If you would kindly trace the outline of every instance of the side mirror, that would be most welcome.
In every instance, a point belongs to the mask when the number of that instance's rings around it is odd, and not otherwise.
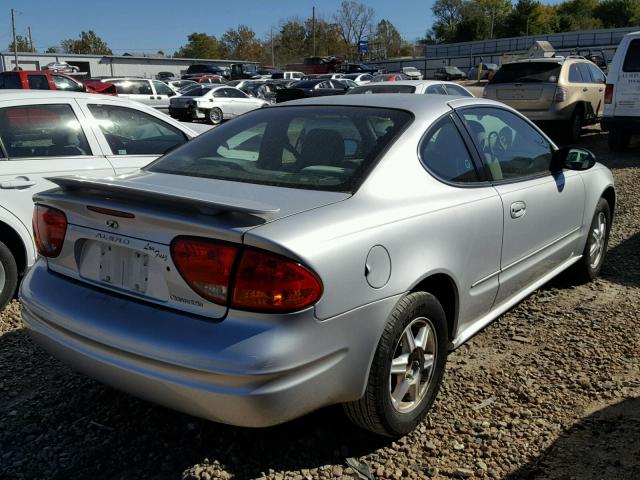
[[[560,171],[565,168],[571,170],[575,170],[579,171],[586,170],[594,166],[596,162],[596,157],[592,152],[586,149],[577,147],[564,147],[557,150],[553,153],[552,164],[552,171]]]

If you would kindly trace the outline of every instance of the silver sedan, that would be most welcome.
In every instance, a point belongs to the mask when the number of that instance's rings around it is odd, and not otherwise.
[[[34,222],[41,257],[22,283],[23,318],[35,339],[55,356],[92,377],[146,399],[205,418],[237,425],[259,427],[281,423],[327,405],[340,403],[354,423],[379,434],[397,436],[415,429],[433,402],[442,381],[447,355],[550,279],[568,268],[580,283],[597,277],[603,264],[616,200],[611,173],[586,149],[558,147],[524,117],[503,104],[483,99],[403,94],[312,98],[249,113],[183,145],[134,174],[105,180],[74,177],[56,177],[59,189],[36,195]]]

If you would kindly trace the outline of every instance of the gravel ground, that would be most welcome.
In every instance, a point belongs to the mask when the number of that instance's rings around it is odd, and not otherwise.
[[[173,478],[194,479],[267,477],[273,479],[360,478],[349,462],[379,478],[636,479],[640,478],[640,227],[640,145],[623,155],[608,154],[604,135],[593,128],[582,142],[614,171],[619,197],[616,220],[601,280],[575,288],[559,277],[487,328],[471,342],[450,355],[444,385],[431,413],[417,431],[397,441],[374,437],[350,425],[337,407],[328,408],[282,426],[260,430],[242,429],[211,423],[141,401],[78,375],[39,349],[29,338],[22,326],[17,301],[0,313],[0,478],[123,478]]]

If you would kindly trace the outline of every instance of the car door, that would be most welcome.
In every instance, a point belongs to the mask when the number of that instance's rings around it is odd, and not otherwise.
[[[113,102],[101,102],[97,100],[83,99],[78,102],[97,129],[97,137],[110,162],[118,175],[136,170],[146,165],[168,151],[188,141],[190,137],[175,125],[169,117],[159,112],[147,112],[127,106],[117,104]]]
[[[570,171],[551,173],[553,145],[536,127],[513,112],[495,107],[468,107],[459,111],[476,142],[476,147],[482,155],[485,168],[502,200],[503,210],[503,227],[502,250],[499,279],[500,285],[495,305],[506,301],[563,265],[576,255],[581,232],[585,195],[583,182],[578,172]]]
[[[148,105],[152,107],[156,105],[156,100],[154,91],[152,90],[150,82],[142,79],[138,80],[134,79],[122,79],[113,81],[112,82],[116,87],[117,94],[122,97]]]
[[[74,100],[53,98],[37,100],[21,100],[5,101],[0,109],[0,137],[3,146],[0,161],[0,201],[3,207],[20,219],[29,230],[33,208],[32,196],[36,193],[55,187],[46,177],[75,174],[100,177],[114,175],[114,170],[105,157],[92,130],[87,124],[86,119]]]
[[[590,72],[593,83],[594,97],[594,112],[599,119],[603,116],[604,104],[604,93],[606,81],[606,76],[599,67],[594,64],[586,64],[586,65]]]
[[[234,103],[234,98],[228,96],[228,92],[229,88],[217,88],[212,92],[213,101],[212,105],[222,110],[224,118],[232,117],[237,115]]]
[[[232,110],[234,113],[234,115],[241,115],[258,107],[258,100],[250,97],[240,90],[232,88],[224,88],[227,97],[232,103]]]
[[[586,92],[585,98],[587,105],[585,117],[588,121],[594,121],[597,117],[597,113],[602,107],[604,93],[602,84],[597,84],[589,67],[590,63],[582,62],[577,64],[584,82],[584,85],[581,91]],[[601,92],[597,92],[600,88]]]
[[[152,80],[151,82],[156,96],[154,107],[162,111],[167,112],[169,108],[170,98],[176,94],[173,91],[169,86],[162,82],[157,80]]]

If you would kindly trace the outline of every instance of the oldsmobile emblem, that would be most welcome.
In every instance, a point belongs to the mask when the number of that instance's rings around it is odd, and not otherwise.
[[[119,225],[117,221],[112,219],[108,219],[106,222],[106,224],[109,228],[114,229],[114,230],[119,228]]]

